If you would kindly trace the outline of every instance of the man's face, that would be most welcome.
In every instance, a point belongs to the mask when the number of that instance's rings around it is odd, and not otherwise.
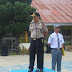
[[[60,27],[56,27],[55,29],[54,27],[54,31],[58,33],[60,31]]]
[[[35,22],[39,21],[39,16],[34,16],[33,19]]]

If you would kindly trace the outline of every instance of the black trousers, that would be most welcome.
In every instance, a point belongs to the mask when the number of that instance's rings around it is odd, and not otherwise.
[[[37,68],[42,69],[43,69],[43,65],[44,57],[44,51],[43,46],[44,48],[44,42],[43,38],[39,38],[39,39],[34,40],[36,39],[31,39],[31,44],[30,45],[29,52],[30,62],[29,69],[33,70],[34,66],[35,59],[35,55],[37,52]]]

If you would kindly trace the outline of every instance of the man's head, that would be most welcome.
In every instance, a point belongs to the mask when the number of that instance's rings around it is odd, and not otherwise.
[[[52,27],[54,28],[54,32],[59,33],[60,29],[60,25],[56,24]]]
[[[32,16],[34,21],[37,22],[39,21],[40,15],[38,12],[34,12],[31,16]]]

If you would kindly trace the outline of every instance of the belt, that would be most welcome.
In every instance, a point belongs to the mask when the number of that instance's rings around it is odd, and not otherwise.
[[[50,48],[56,50],[61,50],[63,48]]]
[[[42,39],[44,38],[30,38],[33,40],[37,40]]]

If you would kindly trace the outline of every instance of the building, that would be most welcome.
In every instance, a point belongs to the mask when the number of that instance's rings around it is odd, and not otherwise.
[[[42,21],[47,24],[49,30],[49,34],[51,34],[53,32],[53,28],[51,27],[55,24],[57,24],[61,25],[61,32],[63,35],[65,39],[65,44],[68,45],[72,45],[72,0],[33,0],[31,4],[32,7],[36,8],[36,11],[40,13]]]

